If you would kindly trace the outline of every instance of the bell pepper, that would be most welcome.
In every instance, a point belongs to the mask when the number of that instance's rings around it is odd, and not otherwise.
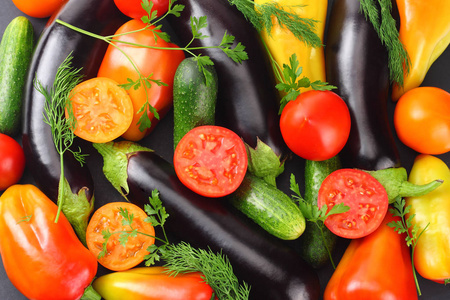
[[[433,191],[423,196],[406,198],[406,204],[411,206],[408,216],[415,215],[412,221],[412,225],[417,227],[417,234],[424,230],[418,239],[414,253],[414,262],[417,272],[423,277],[441,283],[450,278],[450,171],[446,163],[439,158],[426,154],[421,154],[416,157],[408,180],[413,183],[418,184],[429,182],[436,179],[440,179],[444,182]]]
[[[99,277],[93,283],[94,289],[104,298],[110,300],[132,299],[137,300],[212,300],[213,291],[211,287],[206,283],[201,273],[197,272],[173,275],[169,275],[168,270],[163,267],[158,267],[140,267],[124,271],[110,273]]]
[[[96,257],[82,244],[65,216],[61,214],[57,223],[54,222],[57,211],[57,205],[53,202],[41,191],[33,185],[17,185],[10,186],[0,197],[0,250],[3,263],[7,276],[16,288],[29,299],[45,300],[58,299],[80,299],[86,291],[98,296],[90,285],[96,274],[98,265]]]
[[[421,85],[429,69],[434,62],[444,51],[450,43],[450,1],[428,1],[406,0],[397,0],[397,4],[400,17],[400,24],[399,37],[409,55],[411,63],[409,73],[404,75],[404,86],[393,85],[392,98],[395,101],[399,99],[401,95],[410,90]]]
[[[323,46],[313,47],[297,39],[291,31],[285,27],[280,25],[276,20],[273,20],[273,27],[269,34],[265,29],[261,33],[262,37],[276,62],[282,68],[284,63],[289,65],[289,59],[291,55],[295,53],[302,69],[302,76],[309,78],[311,82],[318,80],[325,82],[325,64]],[[255,4],[263,4],[269,2],[274,2],[288,11],[291,11],[301,17],[316,20],[315,32],[323,43],[325,24],[327,13],[328,0],[255,0]],[[304,91],[312,89],[311,87],[303,89]]]
[[[389,222],[400,220],[400,217],[395,217],[388,211],[383,222],[376,231],[365,237],[351,240],[351,241],[326,287],[324,293],[324,300],[339,299],[407,299],[409,300],[418,299],[412,266],[410,252],[405,240],[405,234],[399,234],[392,228],[387,225]]]
[[[145,24],[141,20],[134,19],[125,23],[116,31],[114,40],[116,45],[119,49],[112,45],[109,45],[103,59],[98,72],[98,77],[107,77],[116,81],[120,84],[128,84],[139,79],[139,75],[134,67],[124,54],[125,52],[138,69],[143,77],[163,82],[164,86],[151,81],[151,87],[147,87],[142,81],[139,88],[132,87],[127,90],[133,103],[134,113],[132,124],[122,137],[131,141],[139,141],[151,132],[159,120],[145,107],[144,111],[139,111],[148,100],[149,104],[155,108],[161,119],[172,107],[173,82],[175,73],[178,66],[185,57],[183,50],[174,50],[179,47],[175,44],[166,42],[160,38],[155,39],[155,35],[152,30],[155,30],[154,25],[143,31]],[[139,120],[144,112],[147,112],[151,123],[151,127],[141,130]],[[152,47],[159,47],[174,48],[173,50],[169,49],[156,49],[136,46],[124,43],[132,43]],[[134,33],[127,34],[129,31]]]

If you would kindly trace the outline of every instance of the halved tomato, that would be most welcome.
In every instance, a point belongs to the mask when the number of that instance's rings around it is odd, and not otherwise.
[[[248,163],[246,149],[243,141],[237,134],[226,128],[218,126],[205,125],[196,127],[188,132],[180,141],[176,147],[173,160],[176,173],[181,182],[196,193],[209,197],[221,197],[229,194],[235,191],[241,183],[245,175]]]
[[[86,240],[88,248],[97,258],[99,263],[110,270],[117,271],[122,271],[134,267],[143,261],[145,256],[149,254],[148,248],[155,243],[155,234],[154,227],[149,223],[144,221],[148,216],[140,207],[128,202],[112,202],[102,206],[95,211],[88,225],[86,235]],[[126,245],[122,245],[119,240],[123,232],[129,232],[134,229],[140,232],[135,235],[129,236]],[[120,212],[120,209],[127,210],[129,216],[133,215],[131,226],[121,223],[124,219]],[[107,250],[105,255],[99,258],[99,254],[102,252],[105,239],[102,233],[107,230],[111,233],[106,245]]]
[[[343,203],[351,208],[347,212],[331,215],[324,222],[327,228],[335,234],[342,237],[351,239],[363,237],[371,233],[377,229],[382,222],[388,210],[388,196],[386,191],[379,181],[366,172],[356,169],[340,169],[333,172],[325,178],[319,190],[318,197],[318,206],[321,208],[325,203],[329,209],[336,204]]]
[[[111,141],[122,135],[130,127],[133,117],[133,107],[131,99],[127,92],[115,81],[109,78],[103,77],[97,77],[82,82],[73,89],[70,101],[72,106],[73,113],[77,123],[74,132],[74,134],[81,138],[94,143],[103,143]],[[66,109],[66,117],[69,115]]]

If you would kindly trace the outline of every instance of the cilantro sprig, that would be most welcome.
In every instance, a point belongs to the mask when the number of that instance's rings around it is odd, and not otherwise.
[[[421,295],[421,292],[416,273],[414,262],[414,253],[418,240],[428,227],[429,223],[421,230],[417,224],[412,222],[416,214],[410,214],[411,207],[410,205],[406,206],[406,202],[404,198],[400,197],[396,197],[395,201],[393,203],[393,207],[388,210],[396,217],[400,217],[400,220],[396,221],[389,222],[387,225],[395,230],[399,234],[406,234],[405,239],[407,246],[411,248],[411,260],[414,278],[419,296]]]
[[[127,245],[129,238],[141,235],[152,237],[162,243],[158,247],[155,243],[147,248],[149,254],[144,257],[145,265],[150,266],[155,264],[160,261],[165,261],[164,267],[167,269],[167,273],[174,276],[180,273],[201,272],[202,276],[206,283],[210,285],[218,299],[223,300],[244,300],[249,298],[250,288],[245,282],[240,284],[227,257],[221,253],[215,253],[210,250],[197,249],[185,242],[181,242],[175,245],[170,243],[164,228],[165,223],[169,216],[159,196],[159,190],[153,190],[152,194],[149,198],[149,204],[144,205],[144,210],[149,216],[143,220],[155,227],[157,226],[161,227],[164,237],[162,239],[152,235],[140,231],[133,227],[134,214],[130,213],[127,209],[119,208],[119,215],[122,216],[122,226],[130,228],[127,230],[120,230],[112,232],[108,230],[103,230],[102,233],[104,240],[102,244],[102,249],[98,256],[100,258],[106,255],[108,241],[113,235],[118,234],[120,245],[125,246]]]
[[[309,78],[304,76],[300,77],[302,73],[303,69],[300,65],[295,53],[290,56],[289,61],[289,65],[283,64],[282,72],[283,76],[278,78],[280,82],[276,86],[277,89],[285,93],[280,102],[279,114],[280,114],[288,102],[296,99],[301,93],[301,89],[310,87],[315,90],[319,90],[323,91],[335,89],[338,87],[329,84],[320,80],[318,80],[311,82]]]
[[[297,202],[300,209],[302,213],[306,220],[315,224],[319,228],[321,235],[323,243],[328,253],[331,262],[334,269],[337,268],[333,260],[331,251],[328,247],[326,241],[323,230],[324,222],[326,218],[332,215],[346,212],[351,208],[343,203],[336,204],[330,209],[325,203],[321,208],[316,205],[308,202],[304,200],[301,194],[298,183],[296,182],[295,175],[291,173],[290,180],[290,190],[294,193],[292,196],[293,200]]]
[[[146,15],[140,19],[146,25],[141,29],[120,34],[105,36],[96,34],[80,28],[58,19],[55,22],[82,34],[101,40],[118,49],[127,59],[132,65],[138,76],[137,80],[127,79],[127,83],[120,85],[127,90],[132,89],[137,89],[143,86],[149,88],[154,84],[159,86],[168,85],[157,78],[153,78],[153,74],[147,76],[143,76],[131,57],[120,48],[119,44],[152,49],[169,50],[181,50],[186,52],[193,56],[200,70],[205,76],[207,86],[213,81],[213,75],[205,67],[209,65],[214,65],[213,61],[207,56],[193,53],[194,50],[213,48],[219,49],[225,53],[229,58],[238,63],[248,59],[248,55],[245,50],[245,46],[239,42],[235,44],[235,37],[225,32],[220,45],[205,47],[190,47],[194,40],[209,38],[200,31],[208,26],[207,17],[203,16],[199,18],[191,17],[191,28],[192,38],[186,46],[182,47],[172,47],[150,46],[118,40],[117,38],[124,35],[146,31],[150,31],[154,34],[155,43],[159,38],[170,43],[170,37],[168,33],[163,31],[161,21],[170,15],[178,17],[184,9],[184,5],[174,3],[178,0],[170,0],[167,12],[162,17],[157,17],[156,11],[152,11],[153,3],[148,0],[142,0],[142,8],[146,11]],[[151,121],[148,113],[153,114],[156,119],[160,118],[158,112],[150,103],[147,89],[144,89],[146,96],[146,101],[137,112],[142,114],[138,122],[139,128],[142,132],[151,126]]]

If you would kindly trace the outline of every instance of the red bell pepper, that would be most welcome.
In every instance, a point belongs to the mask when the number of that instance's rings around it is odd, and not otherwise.
[[[324,295],[324,300],[349,299],[363,299],[367,300],[374,299],[406,299],[411,300],[418,299],[412,267],[410,252],[405,240],[405,234],[399,234],[392,228],[387,225],[390,222],[401,219],[397,217],[393,217],[389,211],[383,222],[377,230],[365,237],[351,241],[336,269],[328,283],[325,290]]]
[[[64,299],[80,299],[96,274],[98,264],[94,255],[82,244],[65,216],[61,214],[57,223],[54,222],[57,211],[57,205],[47,197],[36,187],[32,185],[13,185],[6,190],[0,198],[0,248],[3,264],[8,277],[16,288],[29,299],[41,300]]]

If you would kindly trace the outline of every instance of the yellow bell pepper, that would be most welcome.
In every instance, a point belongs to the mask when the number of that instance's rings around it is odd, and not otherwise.
[[[401,95],[410,90],[421,85],[429,69],[434,62],[444,51],[450,43],[450,1],[446,0],[430,1],[404,0],[397,0],[397,4],[400,16],[400,24],[399,37],[410,57],[411,64],[409,73],[405,75],[403,88],[397,85],[393,85],[392,99],[396,101]]]
[[[270,34],[264,30],[261,33],[263,39],[277,64],[282,68],[284,63],[289,65],[289,59],[291,55],[295,53],[302,69],[302,76],[308,77],[312,83],[317,80],[326,82],[324,55],[323,47],[318,47],[314,48],[297,39],[291,31],[284,27],[281,27],[274,18],[272,30]],[[323,40],[327,10],[328,0],[254,0],[255,4],[260,5],[269,2],[275,2],[286,10],[291,11],[300,17],[317,20],[316,25],[316,33],[323,44]],[[312,89],[310,88],[305,88],[304,91]]]
[[[418,239],[414,252],[414,262],[417,272],[423,277],[441,283],[450,278],[450,170],[444,161],[432,155],[421,154],[415,160],[408,180],[414,184],[424,184],[437,179],[443,180],[442,184],[434,190],[424,196],[406,198],[406,205],[412,206],[407,217],[415,215],[412,221],[412,226],[417,225],[418,229],[417,234],[425,229]]]

